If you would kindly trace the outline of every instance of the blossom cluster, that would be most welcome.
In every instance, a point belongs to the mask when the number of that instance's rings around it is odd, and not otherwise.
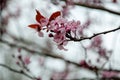
[[[99,36],[94,37],[92,40],[90,45],[88,49],[91,49],[99,54],[99,55],[107,60],[108,59],[110,54],[111,52],[111,51],[106,49],[105,47],[104,49],[102,42],[103,44],[102,36],[99,35]],[[109,54],[109,55],[107,54],[108,52]]]
[[[54,39],[52,40],[57,43],[59,49],[62,50],[62,49],[64,50],[68,50],[63,47],[66,45],[67,45],[69,39],[70,40],[72,38],[77,38],[79,34],[80,35],[81,34],[81,30],[83,29],[80,25],[80,21],[76,21],[72,20],[73,21],[68,21],[67,19],[63,18],[60,11],[55,12],[49,17],[51,18],[47,18],[42,15],[41,14],[37,9],[36,12],[36,19],[37,23],[35,24],[33,24],[29,25],[29,27],[34,29],[37,30],[39,36],[42,37],[44,36],[43,30],[47,32],[49,37]]]

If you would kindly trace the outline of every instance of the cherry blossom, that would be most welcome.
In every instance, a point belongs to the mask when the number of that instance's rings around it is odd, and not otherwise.
[[[27,56],[25,57],[24,57],[23,61],[26,65],[30,64],[30,58],[31,57]]]
[[[37,30],[39,36],[42,37],[44,36],[43,30],[47,30],[45,31],[47,32],[49,37],[54,39],[52,40],[57,43],[59,49],[62,50],[68,50],[63,47],[66,46],[68,42],[69,39],[70,41],[70,38],[68,37],[75,38],[78,36],[77,33],[78,32],[80,32],[82,28],[81,29],[80,22],[81,21],[74,21],[76,20],[68,21],[67,19],[63,18],[60,11],[55,12],[49,17],[51,18],[47,18],[42,15],[41,14],[37,9],[36,12],[36,18],[37,24],[33,24],[29,25],[29,27]]]
[[[103,77],[109,78],[114,77],[120,75],[116,72],[107,71],[103,71],[102,74]]]

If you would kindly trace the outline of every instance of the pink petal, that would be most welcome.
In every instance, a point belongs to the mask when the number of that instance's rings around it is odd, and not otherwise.
[[[102,74],[102,76],[108,78],[116,76],[118,76],[118,72],[105,71],[103,71]]]
[[[48,19],[46,18],[44,18],[40,20],[41,26],[43,27],[47,25],[48,23]]]
[[[40,31],[39,33],[38,31],[38,35],[41,37],[43,37],[44,36],[43,32]]]
[[[58,47],[60,50],[64,50],[67,51],[69,49],[66,49],[62,46],[64,45],[58,45]]]
[[[29,63],[30,65],[30,57],[26,56],[23,61],[24,61],[24,63],[28,65]]]

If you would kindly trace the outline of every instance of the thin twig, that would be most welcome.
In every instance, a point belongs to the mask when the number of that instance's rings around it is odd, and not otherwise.
[[[47,56],[55,58],[62,58],[59,56],[54,54],[46,53],[42,54],[44,53],[38,51],[32,50],[24,46],[15,44],[13,43],[11,43],[7,41],[0,39],[0,43],[3,43],[8,45],[12,47],[19,48],[20,48],[27,51],[31,53],[36,53],[43,56]]]
[[[0,64],[0,66],[5,68],[11,71],[16,73],[21,74],[31,79],[35,79],[35,78],[29,75],[22,70],[17,70],[10,67],[4,64]]]
[[[80,2],[73,2],[74,5],[80,6],[88,8],[100,10],[108,12],[113,14],[118,15],[120,16],[120,12],[115,11],[111,10],[99,5],[88,4]],[[67,1],[65,0],[60,0],[63,1]]]
[[[94,38],[95,37],[102,34],[105,34],[117,31],[118,30],[120,30],[120,25],[119,27],[114,29],[102,32],[91,35],[93,36],[87,37],[81,37],[80,39],[71,37],[72,36],[67,35],[67,36],[70,40],[67,41],[77,41],[75,42],[80,41],[81,41]]]
[[[31,53],[32,52],[37,53],[39,55],[49,57],[60,59],[66,62],[67,63],[75,65],[78,67],[80,67],[91,71],[94,72],[97,70],[101,70],[101,69],[95,66],[90,66],[86,68],[87,67],[84,67],[77,63],[72,61],[67,60],[64,58],[60,56],[53,54],[47,53],[43,53],[38,51],[32,50],[24,46],[12,43],[9,42],[4,40],[0,39],[0,43],[3,43],[8,45],[12,47],[19,48],[20,48],[27,51]],[[71,40],[76,41],[80,41],[88,39],[92,39],[92,38],[101,34],[105,34],[116,31],[120,29],[120,27],[117,28],[112,30],[111,30],[99,33],[92,35],[94,36],[88,37],[87,37],[79,39],[74,39],[74,38]],[[113,71],[120,72],[120,70],[117,70],[113,69]],[[108,69],[102,69],[108,71],[110,70]]]
[[[37,78],[35,78],[27,74],[21,70],[16,70],[12,68],[11,68],[4,64],[0,64],[0,66],[5,68],[11,71],[25,76],[33,80],[37,80]],[[61,80],[95,80],[97,79],[93,79],[91,78],[92,79],[88,78],[76,79],[78,78],[74,79],[58,79]],[[120,80],[120,78],[118,77],[113,77],[111,78],[100,78],[100,80],[103,80],[108,79],[106,80],[111,79],[116,80]]]
[[[114,11],[101,6],[91,5],[83,3],[73,3],[76,5],[86,7],[88,8],[100,10],[109,12],[110,13],[115,14],[120,16],[120,12]]]
[[[83,42],[80,42],[81,46],[84,50],[85,58],[83,59],[87,60],[87,51],[86,47],[83,47],[85,46],[81,43]]]
[[[84,68],[90,70],[94,71],[96,68],[96,70],[100,70],[101,69],[94,66],[89,66],[89,68],[82,67],[81,65],[75,62],[67,60],[62,57],[58,56],[57,55],[53,56],[55,54],[50,54],[49,52],[49,56],[47,53],[42,53],[38,51],[35,51],[34,49],[34,51],[37,55],[38,54],[42,56],[50,57],[60,59],[66,62],[67,63],[75,65],[78,67]],[[29,48],[22,46],[18,46],[17,44],[6,42],[8,41],[4,41],[0,39],[0,42],[8,45],[14,47],[23,49],[29,52],[33,50],[27,49]],[[119,70],[113,70],[119,72],[120,72]],[[106,70],[108,69],[103,69]]]

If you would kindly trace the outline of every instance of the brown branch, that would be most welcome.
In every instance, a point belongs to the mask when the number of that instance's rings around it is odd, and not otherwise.
[[[8,45],[12,47],[19,48],[20,48],[27,51],[31,53],[32,52],[36,53],[37,54],[42,56],[55,58],[60,59],[66,62],[67,63],[75,65],[75,66],[83,68],[91,71],[94,72],[99,71],[97,70],[103,71],[103,70],[107,71],[111,71],[120,72],[120,70],[116,70],[114,69],[112,70],[108,69],[104,69],[100,70],[102,69],[95,66],[90,66],[90,65],[86,67],[83,66],[75,62],[67,60],[64,58],[60,56],[53,54],[47,53],[43,53],[38,51],[32,50],[24,46],[12,43],[8,42],[9,41],[5,41],[1,39],[0,38],[0,43],[3,43]],[[116,31],[120,29],[120,27],[117,28],[112,30],[111,30],[99,33],[92,35],[94,36],[88,37],[87,37],[79,39],[71,38],[73,42],[74,41],[80,41],[88,39],[92,39],[94,37],[99,35],[104,34],[110,33]]]
[[[4,40],[0,39],[0,43],[3,43],[8,45],[12,47],[19,48],[20,48],[27,51],[31,53],[35,53],[43,56],[47,56],[55,58],[62,58],[60,56],[53,54],[46,53],[42,54],[44,53],[38,51],[32,50],[24,46],[12,43],[9,42]]]
[[[31,52],[31,51],[39,55],[49,57],[60,59],[66,62],[67,63],[72,64],[78,67],[80,67],[86,69],[87,69],[93,72],[97,70],[101,70],[102,69],[95,67],[97,66],[90,66],[86,67],[82,66],[79,64],[75,62],[64,59],[64,58],[57,55],[52,54],[48,53],[50,54],[46,53],[42,53],[38,51],[28,49],[27,47],[17,45],[17,44],[6,42],[8,41],[4,41],[0,39],[0,42],[8,45],[12,47],[19,48],[20,48],[29,52]],[[112,71],[120,72],[119,70],[114,70]],[[103,70],[109,71],[109,69],[105,69]]]
[[[58,79],[61,80],[120,80],[120,78],[118,77],[112,77],[108,78],[106,77],[102,77],[98,79],[94,78],[82,78],[78,79],[80,78],[68,79]]]
[[[22,70],[17,70],[10,67],[4,64],[0,64],[0,66],[5,68],[11,71],[25,76],[31,79],[37,79],[29,75]]]
[[[67,35],[67,36],[70,40],[67,41],[81,41],[94,38],[95,37],[102,34],[105,34],[113,32],[120,30],[120,25],[119,27],[114,29],[102,32],[98,33],[95,34],[89,37],[81,37],[80,39],[71,37],[72,36]]]
[[[73,2],[74,5],[80,6],[88,8],[100,10],[108,12],[113,14],[118,15],[120,16],[120,12],[114,11],[106,8],[102,6],[90,4],[88,4],[80,2]],[[65,1],[67,0],[63,0],[61,1]]]
[[[8,66],[4,64],[0,64],[0,66],[5,68],[11,71],[25,76],[33,80],[37,80],[37,78],[35,78],[25,73],[24,71],[20,70],[16,70],[12,68],[11,68]],[[59,79],[62,80],[95,80],[97,79],[93,79],[91,78],[92,79],[88,78],[76,79],[78,78],[74,79]],[[100,80],[106,80],[110,79],[115,80],[120,80],[120,78],[118,77],[112,77],[110,78],[100,78]]]
[[[111,78],[104,77],[99,78],[101,79],[91,78],[82,78],[78,79],[80,78],[67,79],[58,79],[61,80],[120,80],[120,78],[118,77],[109,77]]]
[[[101,6],[92,5],[81,3],[73,3],[76,5],[85,7],[89,8],[94,9],[105,11],[110,13],[115,14],[120,16],[120,12],[114,11]]]

